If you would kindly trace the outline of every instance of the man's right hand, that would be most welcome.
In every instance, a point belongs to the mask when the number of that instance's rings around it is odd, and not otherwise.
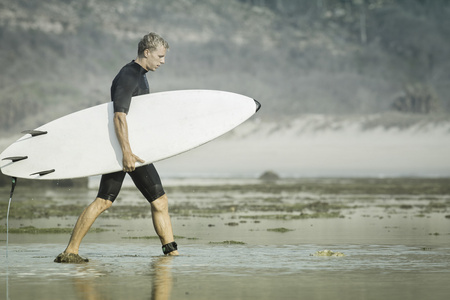
[[[123,159],[123,171],[126,172],[132,172],[135,170],[136,166],[135,167],[136,162],[142,163],[146,162],[140,158],[132,153],[128,153],[130,154],[124,154]]]

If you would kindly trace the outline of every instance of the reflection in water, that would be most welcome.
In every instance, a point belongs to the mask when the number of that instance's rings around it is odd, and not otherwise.
[[[75,289],[77,295],[79,299],[94,300],[106,299],[108,298],[99,291],[98,286],[95,281],[95,279],[101,276],[106,275],[96,270],[92,265],[86,264],[80,264],[77,268],[77,276],[73,276],[73,282]]]
[[[94,281],[93,283],[93,279],[83,278],[74,278],[74,284],[76,293],[79,299],[92,300],[108,299],[108,297],[107,297],[97,290],[96,286]]]
[[[152,264],[153,273],[152,280],[152,295],[151,300],[161,300],[170,299],[171,292],[172,288],[172,280],[171,267],[172,261],[174,257],[172,256],[163,256],[155,259]]]
[[[109,279],[107,273],[99,272],[94,265],[84,264],[77,267],[78,276],[73,276],[73,282],[76,292],[78,298],[88,300],[98,300],[109,299],[106,293],[103,293],[104,285],[95,280],[104,277],[109,284]],[[157,257],[151,262],[151,268],[150,273],[152,282],[151,299],[154,300],[165,300],[170,299],[172,287],[172,274],[171,272],[173,256],[163,256]]]

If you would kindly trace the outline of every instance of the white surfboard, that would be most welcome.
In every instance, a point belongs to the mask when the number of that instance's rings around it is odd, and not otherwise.
[[[135,166],[149,164],[179,154],[199,146],[218,137],[231,130],[252,116],[261,106],[256,100],[242,95],[228,92],[208,90],[184,90],[156,93],[134,97],[127,117],[130,144],[133,152],[146,162]],[[122,152],[114,130],[113,117],[113,103],[109,102],[73,113],[48,123],[34,130],[29,131],[0,154],[0,167],[3,174],[13,177],[46,180],[76,178],[109,173],[122,170]]]

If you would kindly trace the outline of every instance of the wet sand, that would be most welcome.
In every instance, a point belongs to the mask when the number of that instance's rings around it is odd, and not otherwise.
[[[8,260],[5,256],[5,218],[1,219],[0,252],[0,293],[2,299],[112,299],[239,299],[381,299],[446,299],[450,292],[450,204],[449,179],[334,179],[287,179],[270,183],[253,180],[168,180],[166,184],[175,234],[182,256],[173,258],[162,257],[160,245],[152,226],[148,205],[135,189],[125,187],[115,205],[99,218],[83,242],[80,253],[91,261],[84,265],[62,265],[53,263],[54,257],[64,249],[78,214],[95,196],[96,190],[62,188],[34,190],[18,186],[11,208]],[[344,257],[322,257],[312,255],[321,249],[344,253]],[[7,197],[9,191],[5,187],[0,192]],[[3,200],[1,205],[2,217],[6,211]]]

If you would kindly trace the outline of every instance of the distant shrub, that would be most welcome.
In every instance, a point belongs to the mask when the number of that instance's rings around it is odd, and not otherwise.
[[[392,107],[395,110],[400,112],[413,113],[426,114],[431,113],[437,111],[438,107],[439,100],[437,96],[434,92],[429,86],[422,84],[409,84],[405,86],[403,95],[394,100]]]
[[[279,175],[276,173],[272,171],[265,171],[259,178],[260,180],[267,181],[275,181],[279,179],[280,179]]]

